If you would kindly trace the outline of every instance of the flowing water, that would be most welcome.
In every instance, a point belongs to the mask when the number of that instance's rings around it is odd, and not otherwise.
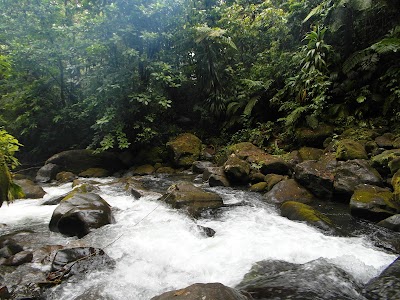
[[[228,286],[236,286],[255,262],[268,259],[281,260],[293,263],[305,263],[319,258],[323,258],[347,271],[360,283],[364,283],[378,274],[397,257],[374,246],[370,240],[364,236],[356,237],[340,237],[328,236],[313,228],[299,222],[294,222],[280,216],[276,208],[262,201],[262,195],[228,188],[215,188],[209,189],[222,195],[225,204],[241,204],[223,208],[216,215],[207,215],[197,220],[192,219],[182,212],[172,209],[165,204],[157,201],[158,195],[153,194],[137,199],[107,184],[112,178],[102,180],[100,195],[113,207],[116,223],[100,228],[82,239],[89,245],[101,248],[118,263],[112,271],[93,272],[78,283],[61,285],[48,298],[71,300],[88,290],[97,290],[106,299],[148,299],[165,291],[184,287],[194,283],[220,282]],[[3,233],[27,228],[40,233],[42,238],[37,240],[36,244],[65,244],[74,242],[75,238],[66,238],[57,233],[49,233],[47,228],[52,212],[56,206],[41,206],[42,200],[21,200],[0,209],[1,222],[8,224]],[[174,180],[147,176],[146,180],[154,190],[162,191]],[[70,183],[57,187],[46,187],[46,199],[63,194],[71,189]],[[207,237],[197,225],[209,227],[217,231],[214,237]]]

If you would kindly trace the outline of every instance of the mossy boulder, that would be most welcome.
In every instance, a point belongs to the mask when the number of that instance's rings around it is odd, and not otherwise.
[[[66,200],[73,197],[76,194],[84,193],[97,192],[101,190],[96,186],[92,184],[88,183],[82,183],[77,186],[71,191],[66,195],[64,196],[62,200]]]
[[[200,216],[201,212],[205,210],[219,208],[223,206],[223,200],[218,194],[204,191],[190,183],[186,182],[179,182],[169,188],[167,193],[162,196],[159,200],[164,201],[169,204],[174,208],[179,209],[186,209],[191,216],[196,217]]]
[[[155,172],[155,168],[151,165],[150,164],[146,164],[136,167],[133,171],[133,175],[150,175],[154,173]]]
[[[400,202],[400,170],[398,170],[394,176],[392,178],[391,182],[394,192],[394,198],[396,202]]]
[[[333,196],[334,182],[334,174],[326,164],[326,163],[319,161],[313,161],[309,160],[301,163],[297,165],[294,170],[295,172],[294,177],[301,185],[305,187],[309,190],[316,196],[322,199],[329,199]]]
[[[265,200],[270,203],[279,204],[289,201],[295,201],[305,203],[309,203],[315,200],[315,197],[308,190],[301,186],[293,179],[288,179],[290,180],[285,180],[281,181],[273,186],[271,190],[264,195]]]
[[[379,147],[389,149],[393,148],[394,145],[393,145],[396,138],[396,137],[394,134],[390,133],[386,133],[382,135],[375,138],[375,141]]]
[[[385,175],[390,174],[391,171],[389,165],[393,160],[400,158],[400,149],[393,149],[391,150],[387,150],[371,158],[372,166],[377,169],[380,173]]]
[[[323,147],[323,144],[326,138],[332,136],[333,132],[333,127],[325,124],[319,124],[321,125],[314,129],[312,128],[301,128],[297,129],[295,135],[296,139],[301,146],[305,146],[321,148]]]
[[[74,174],[75,173],[63,171],[56,174],[56,180],[61,183],[72,182],[78,177]]]
[[[138,151],[133,159],[134,164],[138,165],[141,164],[147,164],[154,165],[157,163],[161,163],[167,160],[168,159],[168,155],[167,150],[165,147],[144,147]]]
[[[310,160],[319,160],[322,155],[323,155],[323,150],[318,148],[308,147],[303,147],[298,150],[298,151],[301,161]]]
[[[164,166],[164,167],[157,168],[155,172],[161,174],[173,174],[177,173],[177,170],[171,167]]]
[[[267,191],[269,191],[278,183],[282,181],[287,179],[287,176],[285,176],[277,174],[267,174],[264,178],[264,180],[267,184]]]
[[[225,163],[223,167],[226,175],[230,182],[234,184],[244,184],[248,182],[249,180],[250,168],[250,164],[244,160],[241,159],[234,154],[232,154]]]
[[[253,144],[249,142],[242,142],[230,146],[228,147],[227,154],[229,155],[233,153],[234,154],[241,159],[246,159],[251,155],[264,152],[262,150]]]
[[[123,169],[125,166],[116,154],[107,152],[97,153],[93,151],[84,149],[85,150],[72,150],[64,151],[54,155],[47,160],[46,163],[47,164],[51,163],[60,166],[60,170],[64,171],[68,171],[73,173],[78,174],[90,168],[102,168],[107,170],[113,172]]]
[[[249,189],[249,191],[256,192],[262,192],[267,190],[268,186],[269,185],[265,182],[258,182],[260,183],[253,184]]]
[[[392,160],[388,163],[388,168],[389,166],[390,172],[391,174],[395,174],[399,169],[400,171],[400,156],[398,157],[397,157]]]
[[[36,199],[43,198],[43,197],[46,193],[41,186],[40,186],[34,182],[28,179],[23,179],[21,180],[16,180],[14,181],[17,185],[21,187],[23,192],[25,196],[24,198],[32,199]]]
[[[400,147],[400,137],[397,137],[393,142],[393,148],[399,149]]]
[[[335,233],[336,229],[333,224],[333,223],[328,217],[306,204],[298,202],[292,201],[287,202],[283,203],[280,209],[281,211],[281,215],[291,220],[294,220],[306,222],[307,224],[320,229],[327,232],[331,233]]]
[[[110,175],[110,174],[108,170],[101,168],[90,168],[86,170],[78,174],[80,175],[78,176],[90,178],[91,177],[99,177],[97,178],[106,177]]]
[[[368,159],[368,156],[364,146],[360,143],[351,139],[345,139],[338,142],[336,153],[336,159],[339,160],[344,160],[363,159]]]
[[[225,286],[220,283],[197,283],[185,288],[172,291],[166,292],[158,296],[151,298],[151,300],[209,300],[248,300],[253,299],[250,295],[244,292]]]
[[[102,198],[98,195],[93,193],[75,193],[72,197],[64,198],[54,211],[50,221],[49,228],[51,231],[58,232],[68,236],[76,236],[80,238],[84,236],[94,229],[99,228],[103,226],[115,222],[112,214],[110,205]]]
[[[12,182],[11,175],[6,164],[5,163],[4,158],[0,153],[0,206],[1,206],[3,202],[7,202],[12,199],[9,199],[9,193],[10,187]]]
[[[190,167],[193,163],[199,159],[201,152],[202,147],[202,143],[200,139],[194,135],[189,133],[185,133],[180,135],[171,141],[167,143],[167,149],[168,149],[173,162],[176,166],[181,167]]]
[[[380,135],[374,130],[366,128],[349,128],[342,132],[340,136],[341,139],[349,139],[361,141],[361,140],[368,141],[372,141],[377,137]]]
[[[261,152],[260,153],[256,153],[247,157],[246,161],[252,166],[258,170],[263,174],[266,175],[271,173],[285,175],[289,174],[290,168],[289,164],[283,159],[279,157]]]
[[[335,193],[346,196],[346,197],[350,198],[354,191],[356,187],[361,184],[368,184],[378,186],[383,186],[383,181],[381,176],[377,170],[373,168],[367,160],[358,160],[352,160],[339,162],[335,172],[334,185]]]
[[[395,200],[392,192],[388,189],[370,185],[364,184],[357,186],[353,195],[350,200],[350,210],[352,215],[366,219],[374,221],[380,221],[396,214],[400,211],[400,202]]]

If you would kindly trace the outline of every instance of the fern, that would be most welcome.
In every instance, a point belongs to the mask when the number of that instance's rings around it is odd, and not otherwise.
[[[250,99],[244,109],[243,114],[246,116],[250,116],[252,112],[253,109],[261,97],[262,96],[258,95]]]
[[[370,48],[375,51],[379,54],[384,54],[392,52],[396,52],[400,50],[400,38],[392,37],[388,37],[390,38],[385,38],[378,42],[372,45]]]
[[[284,121],[286,126],[289,127],[291,127],[295,125],[302,116],[308,109],[308,107],[306,106],[300,106],[293,110],[287,117],[279,119],[279,121]]]

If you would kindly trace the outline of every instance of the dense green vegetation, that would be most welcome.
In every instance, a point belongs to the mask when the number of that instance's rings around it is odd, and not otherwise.
[[[400,122],[400,3],[395,0],[364,1],[360,0],[290,0],[286,1],[198,0],[37,0],[0,0],[0,124],[24,144],[25,159],[35,161],[64,149],[88,147],[101,150],[135,148],[148,144],[164,143],[168,137],[183,130],[194,130],[198,135],[206,138],[224,132],[226,136],[237,140],[248,139],[265,146],[273,134],[288,134],[299,126],[317,127],[322,120],[338,126],[367,124],[371,118],[382,117],[383,122]]]

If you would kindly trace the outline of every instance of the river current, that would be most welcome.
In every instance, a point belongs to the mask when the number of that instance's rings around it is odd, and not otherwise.
[[[116,223],[102,227],[83,238],[83,244],[101,248],[118,263],[112,271],[93,272],[79,282],[58,286],[48,299],[70,300],[76,298],[87,290],[95,289],[106,299],[147,299],[166,291],[185,287],[194,283],[204,283],[219,282],[232,287],[237,285],[255,262],[268,259],[281,260],[293,263],[305,263],[319,258],[323,258],[348,272],[361,284],[376,276],[397,257],[377,247],[365,236],[349,237],[328,236],[304,223],[291,221],[281,216],[275,207],[262,201],[262,195],[229,188],[208,188],[221,195],[225,204],[232,205],[221,209],[216,215],[208,215],[196,220],[189,217],[183,212],[174,209],[156,200],[161,194],[153,193],[138,199],[108,184],[115,178],[100,179],[100,195],[113,207]],[[53,211],[56,206],[46,206],[40,205],[46,200],[58,195],[64,194],[72,189],[70,184],[43,187],[48,194],[42,200],[19,200],[0,209],[1,222],[8,225],[2,229],[2,234],[24,229],[30,229],[38,233],[39,238],[31,243],[36,245],[77,243],[76,238],[67,238],[57,233],[50,233],[47,228]],[[146,177],[156,192],[161,192],[174,180],[157,177]],[[216,233],[214,237],[207,237],[198,225],[214,229]]]

